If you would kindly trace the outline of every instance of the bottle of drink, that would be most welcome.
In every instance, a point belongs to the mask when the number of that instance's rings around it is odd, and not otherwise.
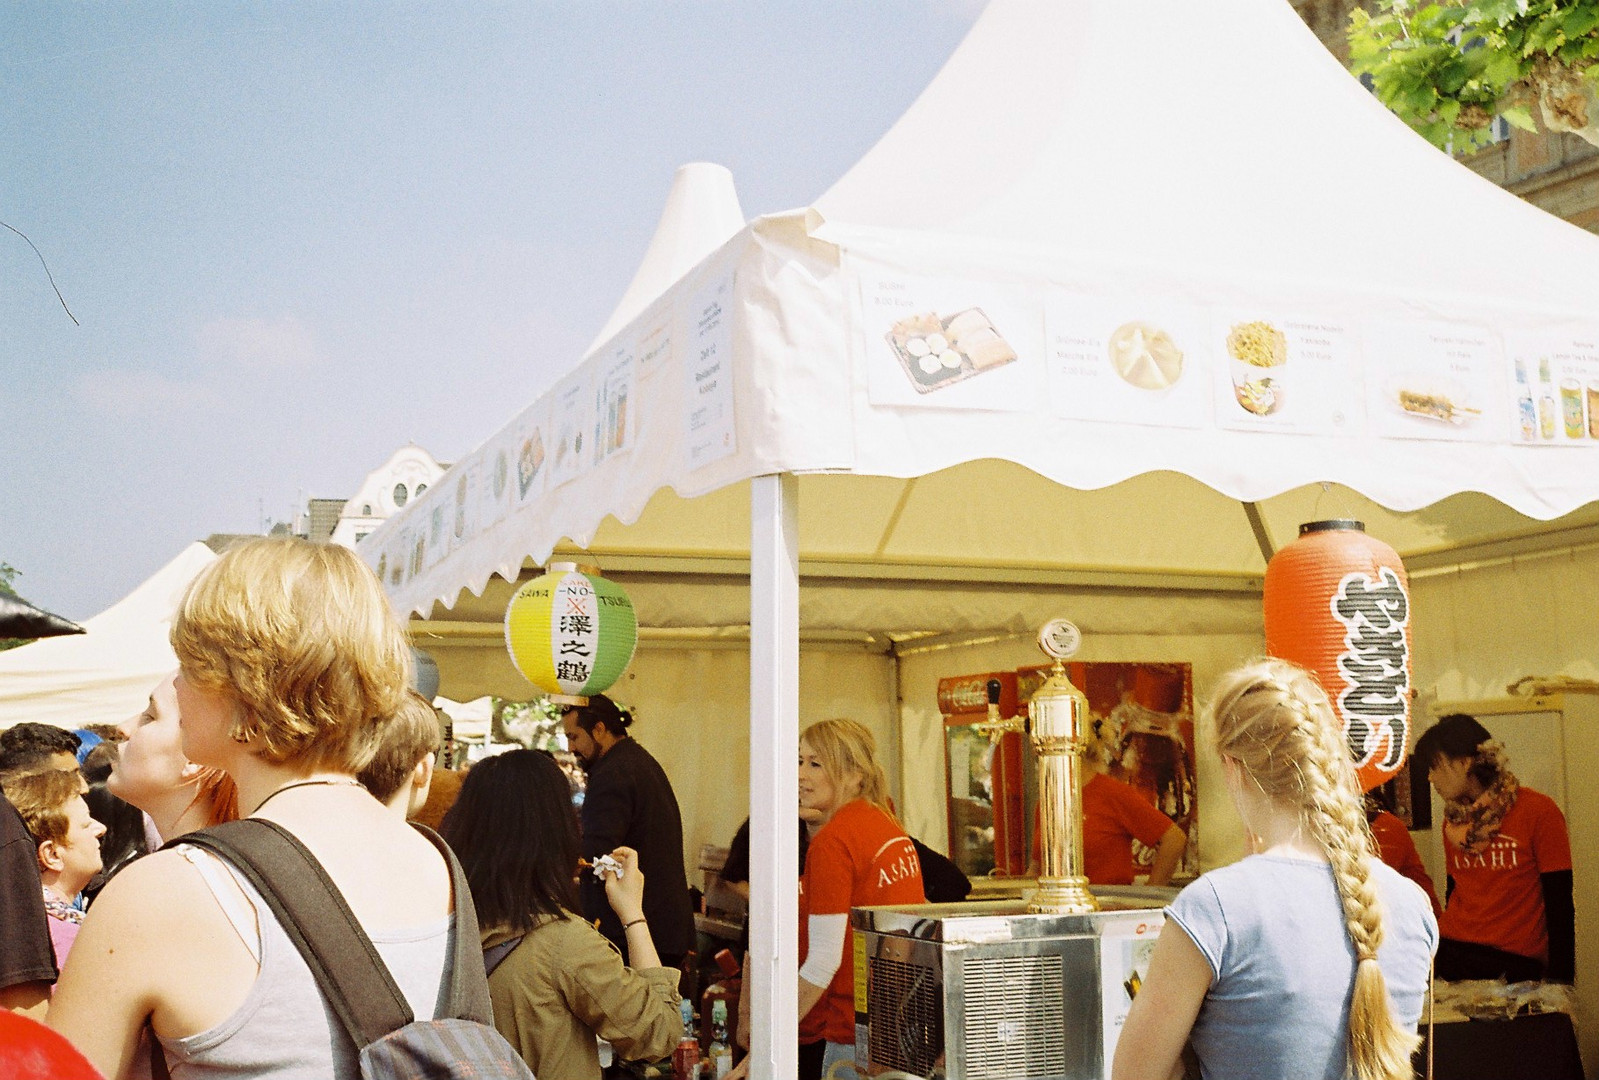
[[[1540,431],[1543,439],[1547,440],[1555,438],[1558,419],[1558,408],[1550,370],[1548,357],[1540,358],[1539,367],[1540,393],[1539,408]]]
[[[683,1034],[672,1056],[674,1080],[700,1080],[700,1045],[694,1030],[695,1020],[693,1003],[685,997],[680,1003],[680,1015],[683,1025]]]
[[[727,1001],[718,998],[712,1005],[712,1041],[708,1050],[711,1077],[715,1080],[722,1080],[732,1069],[732,1053],[728,1038],[728,1024]]]
[[[1524,442],[1536,441],[1538,434],[1538,421],[1537,410],[1533,400],[1524,360],[1518,358],[1515,362],[1515,374],[1521,437]]]

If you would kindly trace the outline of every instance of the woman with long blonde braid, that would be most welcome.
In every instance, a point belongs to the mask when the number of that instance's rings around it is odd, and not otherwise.
[[[1249,855],[1237,863],[1205,874],[1181,893],[1169,910],[1145,981],[1120,1034],[1112,1073],[1115,1080],[1168,1077],[1178,1073],[1183,1046],[1190,1041],[1204,1077],[1408,1080],[1438,930],[1429,901],[1421,889],[1376,858],[1354,770],[1337,717],[1315,677],[1285,661],[1259,660],[1221,678],[1212,707],[1213,728],[1227,786],[1249,836]]]

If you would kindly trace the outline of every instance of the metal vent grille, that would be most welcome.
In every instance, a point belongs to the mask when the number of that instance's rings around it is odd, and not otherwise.
[[[869,962],[868,1013],[870,1017],[868,1054],[873,1066],[904,1071],[919,1076],[928,1076],[943,1052],[942,999],[935,970],[925,966],[874,956]]]
[[[1063,962],[1059,954],[1011,957],[969,956],[963,959],[965,1076],[969,1080],[1021,1080],[1029,1077],[1066,1075],[1067,1059]]]

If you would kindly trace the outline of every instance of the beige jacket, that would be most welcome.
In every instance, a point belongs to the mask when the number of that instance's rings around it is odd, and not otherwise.
[[[600,1080],[596,1035],[612,1043],[619,1058],[652,1060],[670,1055],[681,1035],[678,986],[680,972],[670,967],[636,971],[625,966],[615,948],[588,923],[571,914],[563,918],[542,920],[501,963],[488,979],[496,1028],[514,1045],[537,1077],[555,1080]],[[489,928],[481,934],[484,948],[515,936],[513,931]]]

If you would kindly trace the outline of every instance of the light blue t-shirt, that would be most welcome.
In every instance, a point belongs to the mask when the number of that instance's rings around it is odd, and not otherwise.
[[[1211,966],[1214,977],[1190,1036],[1207,1080],[1343,1079],[1346,1074],[1348,1007],[1355,967],[1355,953],[1347,932],[1329,864],[1262,854],[1205,874],[1181,892],[1167,912],[1194,942]],[[1438,930],[1429,901],[1418,886],[1384,864],[1374,861],[1374,877],[1384,909],[1384,939],[1378,957],[1399,1021],[1414,1029],[1421,1017]]]

